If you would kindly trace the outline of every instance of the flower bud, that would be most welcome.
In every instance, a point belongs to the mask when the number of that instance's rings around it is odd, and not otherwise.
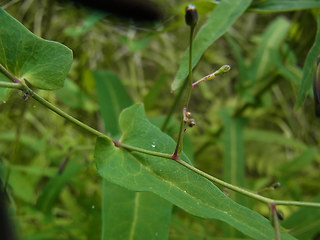
[[[185,12],[185,18],[186,24],[192,27],[194,27],[196,24],[198,20],[198,13],[195,6],[196,5],[190,4],[186,7]]]
[[[189,127],[193,127],[196,123],[194,119],[189,119],[187,122]]]

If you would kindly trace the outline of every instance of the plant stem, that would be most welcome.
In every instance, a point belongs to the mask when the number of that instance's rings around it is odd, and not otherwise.
[[[30,92],[30,95],[37,101],[51,110],[64,118],[77,125],[87,131],[97,136],[97,137],[101,137],[109,140],[112,141],[112,139],[106,135],[94,129],[78,120],[62,110],[52,104],[44,99],[36,93],[26,86],[23,88]]]
[[[279,200],[275,200],[270,198],[264,197],[260,195],[250,191],[231,184],[219,179],[212,176],[189,164],[185,162],[179,158],[175,160],[180,164],[184,166],[194,172],[217,184],[246,196],[254,199],[267,204],[282,205],[300,206],[309,207],[315,207],[320,208],[320,203],[309,202],[287,201]]]
[[[276,209],[276,205],[274,204],[269,204],[270,209],[271,209],[273,224],[275,231],[275,240],[281,240],[280,234],[280,230],[279,225],[277,213]]]
[[[21,83],[17,83],[5,82],[0,81],[0,87],[7,88],[13,88],[22,90],[23,89],[23,85]]]
[[[189,72],[187,80],[186,88],[186,97],[184,102],[181,120],[179,133],[177,142],[175,150],[173,155],[176,156],[182,151],[182,149],[181,145],[183,140],[183,136],[185,131],[186,122],[185,121],[185,112],[187,111],[190,99],[192,88],[192,58],[193,40],[193,36],[195,27],[194,25],[190,27],[190,37],[189,56]]]
[[[124,148],[131,151],[135,151],[146,154],[159,157],[170,159],[173,159],[172,155],[170,154],[158,152],[153,151],[144,149],[142,148],[136,147],[119,142],[113,141],[115,142],[115,146],[119,147]]]
[[[15,83],[20,83],[20,81],[14,76],[1,64],[0,65],[0,72],[1,72],[10,80]]]
[[[184,91],[185,87],[188,82],[189,81],[184,81],[183,86],[180,88],[178,93],[174,100],[174,101],[170,108],[169,113],[168,113],[164,122],[162,126],[161,127],[161,131],[165,131],[169,122],[176,107],[177,106],[180,99],[181,98]]]
[[[180,158],[170,154],[157,152],[144,149],[137,147],[131,146],[120,142],[114,141],[116,147],[124,148],[130,151],[135,151],[154,156],[175,160],[178,163],[182,165],[192,171],[204,177],[214,183],[217,184],[251,198],[267,204],[270,206],[270,204],[277,205],[299,206],[302,207],[313,207],[320,208],[320,203],[310,202],[288,201],[280,200],[276,200],[262,196],[258,194],[253,192],[234,185],[226,182],[210,175],[185,162]]]
[[[320,208],[320,203],[310,202],[289,201],[279,200],[274,200],[270,198],[264,197],[258,194],[223,181],[208,174],[185,162],[178,157],[174,153],[173,155],[165,153],[156,152],[125,144],[117,141],[113,141],[110,137],[94,129],[71,116],[49,102],[44,99],[29,88],[29,87],[22,83],[14,83],[0,82],[0,87],[16,88],[29,93],[34,99],[54,112],[96,136],[101,137],[114,142],[115,146],[126,149],[130,151],[134,151],[150,155],[174,160],[178,163],[182,165],[192,171],[202,176],[211,181],[224,187],[239,193],[267,204],[295,206],[304,207],[315,207]]]

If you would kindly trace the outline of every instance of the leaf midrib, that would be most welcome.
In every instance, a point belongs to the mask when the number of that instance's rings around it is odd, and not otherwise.
[[[248,228],[252,230],[258,234],[258,235],[262,233],[255,228],[250,225],[244,224],[244,222],[239,221],[227,212],[221,210],[217,208],[213,208],[212,206],[200,199],[190,194],[185,190],[183,190],[179,187],[166,179],[165,179],[160,175],[158,174],[149,167],[138,160],[138,158],[134,156],[134,154],[130,151],[125,151],[130,155],[149,172],[150,172],[151,175],[153,175],[162,181],[164,181],[168,183],[170,185],[174,187],[178,190],[184,193],[189,195],[189,197],[190,197],[197,202],[201,202],[203,205],[208,207],[228,216],[235,222],[237,222],[241,224],[239,225],[244,225]],[[266,238],[267,239],[268,235],[267,237],[264,233],[262,236]],[[219,219],[219,220],[223,221],[220,219]]]

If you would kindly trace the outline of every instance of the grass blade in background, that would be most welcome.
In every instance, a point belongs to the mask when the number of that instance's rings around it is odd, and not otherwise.
[[[286,18],[279,17],[270,24],[263,35],[258,48],[255,52],[252,62],[250,71],[250,84],[252,84],[257,81],[258,81],[269,72],[272,70],[270,66],[274,67],[271,60],[272,60],[271,51],[279,51],[280,47],[283,43],[288,32],[289,31],[290,23]]]
[[[102,232],[101,239],[106,240],[147,239],[161,239],[165,240],[168,236],[169,224],[172,212],[172,204],[152,193],[144,192],[135,192],[119,186],[102,178]],[[115,135],[121,134],[118,128],[118,119],[122,110],[130,105],[132,101],[121,81],[118,77],[109,71],[101,70],[93,72],[95,77],[100,110],[105,123],[105,130]]]
[[[273,61],[274,56],[272,53],[275,51],[279,51],[287,35],[290,25],[289,21],[284,18],[280,17],[273,21],[266,30],[261,39],[259,46],[256,50],[246,75],[238,79],[242,80],[238,82],[238,86],[239,94],[248,100],[252,102],[253,101],[253,92],[257,82],[263,80],[265,76],[270,76],[273,74],[276,67]]]
[[[240,205],[233,201],[217,188],[214,184],[203,177],[170,159],[166,159],[135,152],[131,152],[115,147],[113,142],[102,138],[98,138],[95,151],[95,160],[97,164],[98,173],[105,179],[122,186],[135,191],[149,191],[155,193],[193,215],[205,218],[221,220],[229,224],[250,237],[259,240],[268,240],[273,239],[274,231],[270,222],[264,217],[254,211]],[[121,141],[126,144],[149,150],[166,153],[172,152],[176,145],[174,140],[170,137],[162,132],[147,120],[142,105],[135,105],[126,109],[121,113],[119,122],[122,133]],[[296,239],[283,232],[282,240]],[[182,159],[189,162],[186,155],[182,154]]]
[[[165,85],[168,75],[166,74],[162,74],[157,80],[154,85],[150,90],[147,95],[146,94],[143,100],[145,107],[146,110],[151,109],[154,105],[158,99],[158,97],[162,89]]]
[[[86,166],[86,164],[77,162],[77,161],[74,156],[69,162],[64,170],[61,174],[57,173],[56,176],[52,177],[42,190],[36,204],[36,207],[43,212],[48,213],[50,213],[51,210],[55,203],[55,202],[59,196],[59,195],[62,190],[71,179],[73,179],[80,171],[82,169]]]
[[[252,0],[244,0],[240,1],[236,0],[223,0],[212,12],[209,17],[207,21],[201,28],[195,38],[193,42],[193,52],[192,67],[195,67],[198,62],[205,51],[213,42],[223,35],[239,16],[241,16],[250,4]],[[188,63],[189,49],[187,49],[180,64],[178,71],[172,84],[172,90],[176,90],[178,88],[182,85],[183,81],[188,75]]]
[[[320,14],[318,14],[318,19],[317,21],[318,25],[318,29],[315,41],[308,54],[306,58],[303,70],[303,74],[296,106],[296,107],[300,107],[305,99],[312,86],[312,81],[314,72],[314,67],[316,63],[316,59],[317,57],[320,53]]]
[[[111,183],[103,179],[103,227],[102,240],[111,239],[123,240],[136,239],[146,240],[153,239],[163,240],[168,238],[168,230],[171,217],[172,204],[150,192],[136,192],[127,190],[122,187]]]
[[[320,2],[317,0],[259,0],[253,2],[249,9],[252,10],[260,12],[264,12],[289,11],[299,10],[320,7]]]
[[[244,150],[243,129],[245,122],[245,118],[234,118],[230,115],[226,109],[225,109],[220,112],[224,126],[223,141],[224,149],[224,180],[235,185],[244,187],[244,174],[245,170],[244,155]]]
[[[220,111],[221,118],[224,124],[224,130],[222,138],[223,145],[224,163],[224,168],[223,172],[225,181],[237,186],[245,187],[245,168],[244,151],[243,128],[246,122],[244,118],[235,118],[230,115],[228,109],[224,109]],[[240,204],[244,204],[246,199],[242,195],[232,192],[229,195],[233,200]],[[224,227],[225,236],[233,237],[237,236],[233,228]]]
[[[114,136],[119,133],[118,118],[119,115],[122,110],[123,109],[131,105],[132,101],[126,89],[121,82],[121,80],[113,73],[109,71],[105,70],[97,70],[93,72],[93,74],[95,80],[99,106],[100,106],[100,112],[102,117],[104,121],[106,132]]]

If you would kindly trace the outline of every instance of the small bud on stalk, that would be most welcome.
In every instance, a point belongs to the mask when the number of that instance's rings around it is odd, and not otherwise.
[[[195,6],[196,5],[190,4],[186,7],[185,12],[185,20],[186,24],[192,27],[193,27],[197,24],[198,18],[198,13]]]

